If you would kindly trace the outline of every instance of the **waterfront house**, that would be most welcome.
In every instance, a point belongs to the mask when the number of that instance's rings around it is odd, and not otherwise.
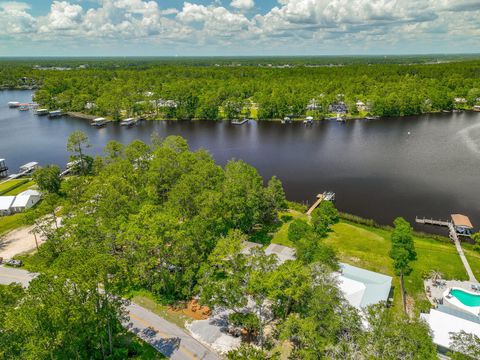
[[[363,102],[359,100],[357,100],[356,105],[358,111],[368,111],[368,109],[367,105]]]
[[[265,254],[268,255],[275,255],[277,258],[277,262],[279,265],[289,260],[295,260],[296,258],[296,254],[295,249],[285,246],[277,244],[270,244],[265,250]]]
[[[346,114],[348,110],[348,109],[345,103],[341,102],[337,103],[336,103],[329,105],[329,110],[328,108],[329,113],[337,113]]]
[[[467,99],[462,97],[455,97],[454,100],[454,102],[459,104],[463,104],[467,103]]]
[[[420,316],[429,326],[433,334],[433,342],[437,345],[440,352],[445,353],[452,348],[452,334],[462,331],[480,337],[480,317],[446,306],[440,305],[435,309],[431,309],[428,314],[421,314]]]
[[[318,104],[316,99],[314,98],[310,100],[306,107],[307,110],[311,110],[312,111],[317,110],[321,110],[321,104]]]
[[[451,214],[451,219],[457,233],[463,235],[471,235],[473,232],[473,226],[470,220],[467,216],[460,214]]]
[[[0,196],[0,216],[4,216],[9,215],[12,213],[11,206],[14,200],[15,200],[15,196]]]
[[[339,286],[347,301],[353,306],[359,309],[384,301],[388,301],[392,281],[392,277],[379,273],[371,271],[340,262],[340,271],[338,275]]]
[[[16,196],[11,206],[11,212],[14,213],[23,212],[23,211],[32,207],[40,200],[41,196],[40,192],[36,190],[26,190]]]

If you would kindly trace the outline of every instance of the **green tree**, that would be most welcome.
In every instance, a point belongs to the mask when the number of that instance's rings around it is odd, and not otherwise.
[[[74,159],[79,160],[79,166],[82,174],[86,174],[87,170],[87,160],[84,153],[85,149],[91,146],[89,143],[87,135],[83,132],[79,130],[76,130],[69,135],[67,142],[67,151],[73,153]]]
[[[412,233],[412,229],[409,223],[401,217],[394,220],[394,229],[391,236],[392,246],[390,252],[390,256],[393,260],[393,266],[396,274],[400,276],[401,292],[404,311],[406,312],[406,291],[404,281],[404,276],[407,276],[413,270],[410,266],[410,262],[416,259],[416,253]]]
[[[33,175],[33,179],[34,179],[38,187],[42,191],[57,194],[59,193],[61,185],[60,170],[59,166],[53,165],[47,165],[46,167],[40,168],[35,171]]]
[[[466,333],[465,331],[461,331],[457,333],[450,333],[451,341],[452,344],[451,349],[452,351],[448,354],[452,359],[457,360],[471,360],[480,358],[480,339],[477,335],[470,333]]]
[[[288,231],[288,237],[289,241],[295,243],[306,236],[311,230],[312,232],[312,228],[305,220],[299,219],[295,219],[289,224]]]
[[[338,222],[339,218],[338,212],[337,210],[331,201],[322,201],[316,209],[312,212],[311,217],[311,222],[313,226],[315,231],[321,236],[325,236],[330,226]]]

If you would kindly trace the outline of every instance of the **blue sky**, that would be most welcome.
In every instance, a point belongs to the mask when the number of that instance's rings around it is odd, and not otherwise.
[[[0,0],[0,56],[122,56],[261,55],[309,55],[447,53],[465,53],[480,52],[480,0],[247,0],[57,0]]]

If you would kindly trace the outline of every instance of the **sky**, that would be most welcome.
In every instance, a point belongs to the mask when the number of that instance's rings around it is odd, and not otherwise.
[[[480,0],[191,0],[187,1],[171,0],[40,0],[8,1],[0,0],[0,56],[186,56],[345,55],[458,53],[480,53]]]

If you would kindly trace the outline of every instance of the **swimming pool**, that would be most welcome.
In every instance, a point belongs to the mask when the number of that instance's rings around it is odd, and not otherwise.
[[[450,294],[460,301],[462,304],[471,307],[476,307],[480,306],[480,295],[478,295],[458,289],[451,289]]]

